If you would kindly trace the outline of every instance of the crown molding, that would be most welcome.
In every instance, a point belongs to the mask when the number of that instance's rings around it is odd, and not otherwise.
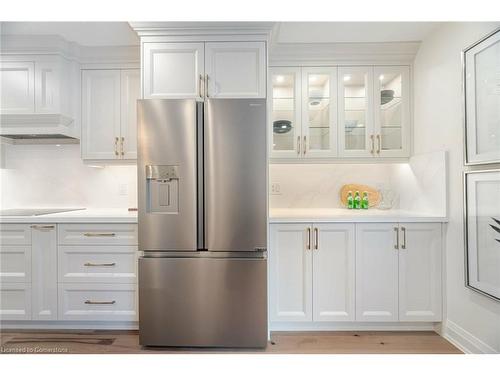
[[[0,55],[58,55],[70,60],[74,60],[83,64],[114,63],[140,63],[140,45],[128,46],[83,46],[74,42],[70,42],[57,35],[1,35],[0,40]]]
[[[420,45],[420,42],[384,42],[382,43],[277,43],[271,44],[269,54],[269,62],[270,66],[285,66],[300,65],[304,66],[325,65],[347,65],[400,64],[412,64]]]

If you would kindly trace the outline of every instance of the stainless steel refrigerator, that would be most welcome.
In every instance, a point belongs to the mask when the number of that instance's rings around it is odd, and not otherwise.
[[[203,103],[187,99],[171,99],[138,100],[138,179],[139,249],[143,254],[139,260],[139,318],[140,344],[146,346],[229,347],[265,347],[267,342],[267,275],[266,256],[267,232],[266,213],[267,209],[266,178],[266,105],[264,99],[210,99]]]

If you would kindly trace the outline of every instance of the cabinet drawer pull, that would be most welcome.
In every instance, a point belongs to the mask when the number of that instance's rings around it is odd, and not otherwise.
[[[116,301],[115,300],[109,301],[95,301],[87,300],[83,303],[90,305],[111,305],[116,303]]]
[[[307,229],[307,236],[306,249],[309,250],[311,249],[311,229],[309,226]]]
[[[303,155],[306,155],[307,149],[306,135],[305,137],[304,135],[303,140]]]
[[[114,146],[115,150],[115,155],[117,156],[119,155],[118,148],[119,137],[115,137],[115,142]]]
[[[402,249],[406,249],[406,229],[407,228],[403,227],[401,229],[403,236],[403,242],[401,247]]]
[[[372,135],[374,134],[370,135],[371,141],[371,151],[370,151],[372,155],[375,153],[375,146],[374,135]]]
[[[117,235],[114,233],[94,233],[88,232],[83,234],[85,235],[83,236],[90,237],[114,237]]]
[[[89,267],[111,267],[116,265],[116,263],[115,262],[109,263],[94,263],[88,262],[84,264],[84,266]]]
[[[377,154],[380,154],[381,150],[381,136],[379,135],[377,135],[377,144],[378,142]]]
[[[40,230],[47,229],[54,229],[55,227],[55,225],[31,225],[30,227],[34,229],[42,229]]]
[[[396,234],[396,242],[394,246],[395,249],[399,249],[399,232],[398,227],[394,227],[394,230]]]
[[[301,153],[301,147],[300,136],[298,136],[297,139],[297,154],[300,155]]]
[[[123,137],[121,137],[121,156],[124,156],[125,152],[124,154],[124,144],[125,138]]]
[[[318,239],[319,235],[318,236],[319,231],[318,228],[315,227],[314,229],[315,237],[314,249],[316,249],[317,250],[319,246],[319,237]]]

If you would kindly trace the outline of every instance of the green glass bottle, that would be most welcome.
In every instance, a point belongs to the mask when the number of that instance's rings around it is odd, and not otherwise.
[[[363,194],[361,202],[361,208],[364,209],[368,209],[369,207],[368,193],[365,191]]]
[[[347,208],[349,209],[353,209],[354,207],[354,199],[351,191],[348,192],[347,201]]]
[[[359,191],[357,191],[355,192],[354,201],[354,209],[360,209],[361,207],[361,199]]]

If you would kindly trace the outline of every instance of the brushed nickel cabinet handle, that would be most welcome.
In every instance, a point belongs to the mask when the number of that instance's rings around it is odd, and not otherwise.
[[[124,152],[124,144],[125,138],[123,137],[121,137],[121,154],[123,157],[125,153]]]
[[[84,264],[84,266],[89,267],[111,267],[116,265],[116,263],[115,262],[109,263],[94,263],[88,262]]]
[[[311,229],[309,226],[307,229],[307,236],[306,249],[309,250],[311,249]]]
[[[300,136],[298,136],[297,139],[297,154],[300,155],[301,153],[301,149]]]
[[[407,228],[403,227],[401,229],[403,236],[403,242],[401,247],[402,249],[406,249],[406,229]]]
[[[90,305],[111,305],[116,303],[116,301],[115,300],[109,301],[95,301],[87,300],[83,303]]]
[[[372,155],[375,153],[375,144],[374,135],[372,135],[374,134],[370,135],[371,141],[371,151],[370,151]]]
[[[208,99],[209,95],[209,89],[208,91],[209,85],[208,87],[209,83],[209,76],[207,73],[205,76],[205,84],[206,88],[205,91],[205,95]]]
[[[117,235],[114,233],[94,233],[88,232],[83,234],[85,235],[83,236],[90,237],[114,237]]]
[[[399,249],[399,232],[398,227],[394,227],[394,230],[396,234],[396,242],[394,246],[395,249]]]
[[[114,146],[115,150],[115,155],[117,156],[119,155],[118,148],[119,137],[115,137],[115,142]]]
[[[303,140],[303,155],[306,155],[307,149],[306,135],[305,137],[304,135]]]
[[[380,154],[381,150],[381,136],[379,135],[377,135],[378,148],[377,149],[377,154]]]
[[[41,229],[39,230],[48,229],[54,229],[55,227],[55,225],[31,225],[30,227],[33,229]]]
[[[319,231],[317,227],[315,227],[314,230],[315,238],[314,249],[316,249],[316,251],[319,247]]]

